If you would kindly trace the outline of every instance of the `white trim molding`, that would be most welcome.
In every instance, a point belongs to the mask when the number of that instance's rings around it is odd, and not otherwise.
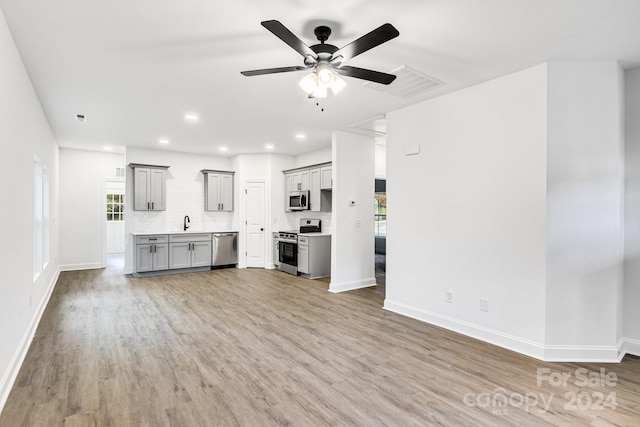
[[[38,326],[52,294],[61,272],[61,268],[58,268],[48,286],[48,289],[41,300],[21,341],[9,363],[6,371],[0,380],[0,413],[2,411],[28,352]]]
[[[70,264],[66,264],[59,267],[60,271],[73,271],[82,270],[95,269],[106,268],[100,263],[102,262],[92,262],[92,263]]]
[[[440,327],[495,345],[547,362],[580,362],[603,363],[619,363],[626,354],[640,355],[640,340],[625,338],[621,339],[617,345],[607,346],[601,346],[585,345],[581,346],[569,345],[547,345],[532,341],[450,317],[431,312],[405,304],[385,299],[383,309]]]
[[[640,357],[640,340],[629,338],[624,338],[621,340],[620,351],[620,357],[619,355],[620,361],[627,354],[628,354]]]
[[[376,281],[374,276],[373,278],[369,278],[360,280],[337,283],[333,281],[331,282],[329,287],[329,291],[333,293],[338,293],[348,291],[355,290],[368,287],[376,286]]]

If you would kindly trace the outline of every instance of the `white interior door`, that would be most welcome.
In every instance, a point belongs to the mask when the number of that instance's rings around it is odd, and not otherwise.
[[[266,219],[266,209],[265,205],[266,199],[266,183],[262,181],[245,182],[245,202],[246,224],[245,236],[246,236],[246,267],[265,268],[265,245],[266,233],[265,229]]]

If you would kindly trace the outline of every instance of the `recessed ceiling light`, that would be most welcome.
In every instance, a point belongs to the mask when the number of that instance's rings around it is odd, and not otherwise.
[[[167,139],[160,139],[157,141],[161,144],[169,144],[170,141]]]
[[[111,151],[112,149],[112,147],[108,146],[104,146],[103,149],[107,151]]]
[[[302,140],[306,138],[306,135],[302,133],[299,133],[295,135],[295,138],[299,140]]]
[[[86,115],[82,114],[76,114],[76,120],[82,122],[86,122],[87,120]]]
[[[220,146],[222,147],[219,147],[219,151],[224,152],[228,151],[228,148],[224,146]]]
[[[270,149],[268,150],[274,149],[274,145],[269,143],[268,143],[264,145],[265,149]]]
[[[199,116],[197,114],[193,113],[186,113],[184,116],[185,120],[191,122],[196,122],[199,120]]]

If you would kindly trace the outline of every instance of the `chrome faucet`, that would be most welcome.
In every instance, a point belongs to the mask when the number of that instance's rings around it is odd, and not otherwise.
[[[185,216],[184,219],[184,224],[183,222],[184,227],[184,231],[186,231],[190,226],[190,220],[189,216]]]

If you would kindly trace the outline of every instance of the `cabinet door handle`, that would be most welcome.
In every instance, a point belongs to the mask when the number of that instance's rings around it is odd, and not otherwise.
[[[147,209],[150,210],[150,202],[147,202]]]
[[[224,210],[224,205],[225,204],[221,203],[221,210]]]
[[[154,202],[151,202],[151,208],[153,211],[154,207]]]

